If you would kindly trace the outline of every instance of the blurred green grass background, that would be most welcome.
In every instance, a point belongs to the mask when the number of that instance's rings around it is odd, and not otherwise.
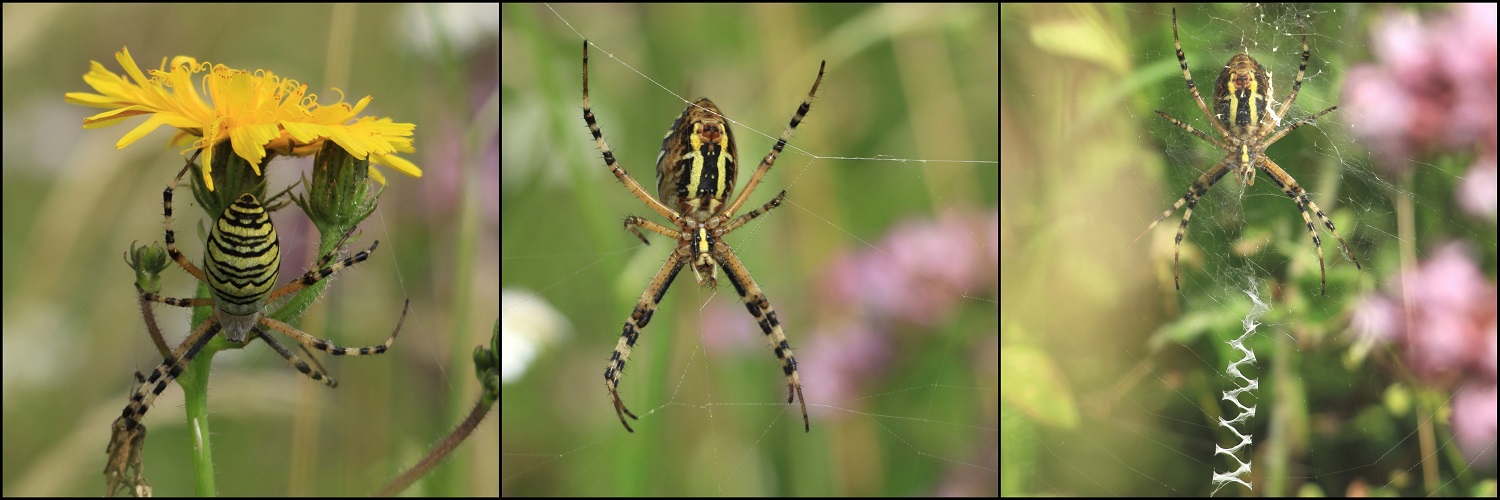
[[[320,358],[340,386],[333,392],[307,380],[260,343],[217,357],[210,387],[220,493],[235,495],[357,495],[370,493],[414,461],[455,424],[479,394],[469,358],[473,346],[488,343],[498,304],[498,173],[495,108],[498,42],[493,30],[497,7],[456,13],[453,7],[273,5],[5,5],[4,60],[4,494],[82,496],[101,494],[108,427],[127,401],[134,371],[148,372],[162,360],[146,337],[123,255],[131,243],[163,240],[161,194],[184,160],[164,144],[174,131],[164,128],[120,151],[113,144],[144,119],[96,130],[82,130],[82,119],[102,110],[63,103],[64,92],[93,92],[81,79],[92,59],[123,75],[113,53],[127,46],[140,67],[156,69],[164,58],[182,55],[244,69],[264,68],[307,84],[324,104],[338,101],[337,86],[349,103],[373,94],[367,113],[416,124],[415,153],[403,155],[425,171],[419,180],[385,169],[389,181],[376,211],[349,246],[362,248],[381,240],[370,260],[340,275],[299,324],[304,330],[344,345],[374,345],[389,335],[408,296],[413,308],[391,353],[375,358]],[[159,496],[191,493],[180,387],[172,385],[146,416],[145,471]],[[493,416],[451,460],[412,493],[430,495],[495,495]],[[293,205],[272,216],[283,241],[283,282],[300,274],[317,258],[301,248],[311,234],[305,215]],[[175,226],[188,259],[201,262],[198,227],[208,220],[180,188]],[[179,342],[190,329],[187,310],[158,305],[156,313],[169,342]],[[273,193],[296,181],[311,163],[279,158],[268,170]],[[194,281],[175,267],[163,275],[166,295],[191,296]]]

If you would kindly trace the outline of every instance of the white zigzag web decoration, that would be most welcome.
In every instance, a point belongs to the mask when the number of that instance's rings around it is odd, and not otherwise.
[[[1252,379],[1244,375],[1239,368],[1243,364],[1254,364],[1256,356],[1244,343],[1254,332],[1258,325],[1255,320],[1269,310],[1268,306],[1249,291],[1245,291],[1255,305],[1242,322],[1244,333],[1238,338],[1229,341],[1230,346],[1242,352],[1244,356],[1240,359],[1230,363],[1227,369],[1228,374],[1241,380],[1242,384],[1233,390],[1222,392],[1222,399],[1231,402],[1240,409],[1240,413],[1230,421],[1219,417],[1219,425],[1228,429],[1241,439],[1233,448],[1222,448],[1215,444],[1215,455],[1226,454],[1239,465],[1236,469],[1227,473],[1213,473],[1212,480],[1216,493],[1231,481],[1252,489],[1251,485],[1241,477],[1251,472],[1251,461],[1240,459],[1239,451],[1252,443],[1252,436],[1241,432],[1237,426],[1242,426],[1247,420],[1255,415],[1256,409],[1254,405],[1247,407],[1238,400],[1241,394],[1258,389],[1258,379]],[[1257,290],[1256,283],[1252,281],[1250,290]]]

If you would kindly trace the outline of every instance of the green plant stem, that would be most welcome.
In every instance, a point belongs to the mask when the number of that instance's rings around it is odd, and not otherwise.
[[[208,377],[214,355],[229,343],[217,334],[188,365],[176,380],[184,392],[185,411],[193,445],[192,458],[195,493],[199,496],[214,496],[215,482],[210,429],[208,418]],[[212,313],[212,307],[198,307],[193,310],[191,325],[201,325]],[[196,297],[209,297],[209,288],[207,283],[200,282]]]
[[[180,386],[184,387],[187,423],[192,443],[192,457],[195,494],[201,497],[215,496],[215,483],[211,439],[212,435],[208,415],[207,389],[209,369],[214,352],[207,352],[198,355],[178,380]],[[211,349],[205,345],[205,350]]]
[[[200,496],[214,496],[216,492],[208,406],[209,375],[214,355],[223,350],[244,347],[225,340],[223,336],[217,334],[188,365],[176,380],[184,391],[186,417],[193,447],[193,474],[196,494]],[[328,280],[323,280],[295,294],[280,308],[269,316],[291,324],[316,300],[327,285]],[[319,256],[327,254],[340,240],[343,235],[331,233],[320,235]],[[212,313],[212,307],[194,308],[192,325],[201,325]],[[200,281],[196,297],[210,297],[208,285]]]

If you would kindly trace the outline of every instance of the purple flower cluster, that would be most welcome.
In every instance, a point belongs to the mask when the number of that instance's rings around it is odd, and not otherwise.
[[[1451,244],[1442,248],[1415,269],[1403,274],[1383,293],[1366,297],[1357,308],[1351,325],[1356,334],[1373,343],[1397,345],[1405,363],[1423,380],[1434,386],[1455,388],[1452,400],[1454,437],[1459,447],[1469,459],[1488,463],[1494,460],[1497,434],[1497,289],[1457,244]]]
[[[1358,117],[1352,131],[1376,153],[1377,166],[1389,174],[1403,174],[1421,162],[1411,161],[1435,151],[1477,152],[1477,157],[1459,190],[1457,199],[1467,212],[1494,220],[1497,212],[1497,63],[1496,4],[1458,4],[1446,13],[1425,21],[1410,13],[1389,13],[1374,30],[1372,51],[1377,63],[1357,66],[1348,70],[1341,107],[1346,116]]]

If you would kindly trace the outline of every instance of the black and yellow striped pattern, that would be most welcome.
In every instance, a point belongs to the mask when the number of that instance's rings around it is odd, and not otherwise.
[[[737,148],[729,123],[717,106],[707,98],[700,98],[682,112],[663,140],[657,159],[657,199],[649,194],[620,167],[605,140],[590,103],[588,81],[588,41],[583,44],[583,117],[610,171],[631,192],[653,210],[672,221],[674,228],[635,216],[627,216],[623,225],[645,243],[650,243],[638,229],[645,229],[675,240],[677,246],[646,289],[625,324],[604,372],[605,384],[623,427],[633,432],[625,417],[638,419],[623,403],[618,394],[619,382],[633,348],[677,274],[690,264],[700,286],[715,287],[718,268],[723,267],[745,306],[761,328],[783,368],[789,389],[788,404],[795,398],[800,403],[805,432],[811,430],[795,359],[778,316],[748,271],[722,237],[782,204],[787,192],[783,191],[763,206],[735,216],[778,157],[809,111],[827,64],[823,62],[814,83],[770,151],[762,159],[739,194],[733,197],[738,167]]]
[[[207,343],[219,329],[218,323],[211,320],[205,322],[197,329],[173,352],[158,365],[140,387],[134,391],[116,424],[127,431],[134,431],[140,424],[140,420],[146,412],[150,403],[166,389],[168,385],[180,375],[187,365]]]
[[[218,309],[226,313],[238,316],[247,316],[259,312],[275,285],[279,273],[280,257],[278,237],[267,212],[253,195],[247,193],[239,196],[215,222],[208,237],[204,259],[204,270]],[[235,332],[225,332],[232,342],[241,340],[232,337]]]
[[[658,198],[669,207],[695,220],[706,220],[721,210],[734,190],[737,171],[737,146],[732,132],[718,107],[708,98],[700,98],[676,119],[663,140],[657,161]]]
[[[215,221],[206,243],[203,269],[198,268],[176,248],[176,237],[172,228],[173,188],[193,165],[191,160],[163,192],[163,210],[166,248],[170,257],[186,272],[209,285],[213,298],[174,298],[162,296],[137,288],[143,300],[183,307],[214,307],[214,314],[195,328],[185,341],[163,360],[133,393],[120,418],[115,423],[117,439],[143,428],[140,421],[152,402],[185,368],[214,335],[222,331],[226,339],[237,343],[245,342],[250,331],[259,331],[261,338],[299,372],[330,387],[337,387],[337,382],[302,360],[268,334],[272,330],[280,332],[308,347],[339,356],[361,356],[387,353],[403,324],[410,305],[408,300],[393,333],[383,344],[369,347],[345,348],[304,332],[264,314],[263,309],[267,303],[300,291],[342,270],[367,259],[378,245],[378,240],[368,249],[342,260],[333,261],[343,242],[317,261],[318,268],[310,270],[297,279],[279,289],[275,288],[281,260],[278,236],[265,208],[252,193],[241,194]],[[120,440],[116,439],[108,451],[113,455]]]
[[[726,269],[725,275],[732,284],[748,310],[756,322],[782,366],[788,387],[788,404],[792,403],[794,395],[801,406],[805,432],[810,432],[810,425],[801,389],[800,379],[797,369],[797,361],[788,342],[777,314],[760,288],[755,282],[747,269],[728,245],[718,241],[715,245],[714,255]]]

